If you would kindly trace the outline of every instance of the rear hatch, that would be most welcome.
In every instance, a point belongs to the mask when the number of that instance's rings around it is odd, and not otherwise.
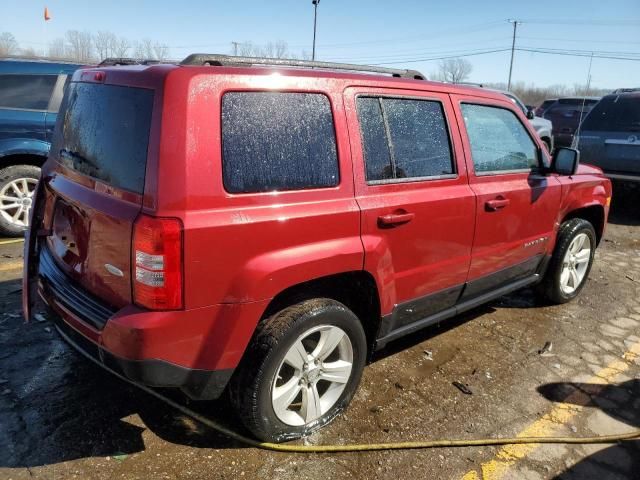
[[[96,83],[71,82],[61,108],[54,141],[45,171],[46,179],[43,191],[45,206],[44,223],[47,234],[41,249],[41,273],[43,260],[47,267],[57,269],[51,275],[59,279],[69,279],[69,285],[58,287],[77,296],[77,291],[86,291],[89,297],[116,310],[132,302],[131,257],[132,228],[142,206],[154,96],[153,89]]]
[[[581,161],[601,167],[605,172],[614,173],[640,175],[640,94],[623,94],[604,97],[591,111],[585,119],[580,130],[579,148],[581,152]]]

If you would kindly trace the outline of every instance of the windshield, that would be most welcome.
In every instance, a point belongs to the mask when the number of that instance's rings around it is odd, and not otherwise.
[[[71,83],[62,110],[62,145],[59,153],[61,162],[67,167],[113,186],[137,193],[143,193],[153,98],[153,91],[140,88],[82,83]]]

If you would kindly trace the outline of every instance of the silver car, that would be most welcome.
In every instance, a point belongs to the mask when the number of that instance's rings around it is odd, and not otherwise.
[[[590,111],[583,121],[574,140],[573,146],[581,151],[581,163],[596,165],[601,168],[609,178],[629,182],[640,182],[640,91],[634,92],[607,95]]]

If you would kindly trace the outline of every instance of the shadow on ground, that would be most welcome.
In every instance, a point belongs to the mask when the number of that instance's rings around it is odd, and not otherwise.
[[[613,195],[609,218],[609,222],[620,225],[635,226],[640,225],[640,187],[636,185],[631,185],[617,182],[613,182]]]
[[[0,467],[28,467],[52,464],[87,457],[101,457],[136,453],[145,449],[142,433],[147,429],[168,442],[196,447],[219,448],[238,448],[243,446],[204,427],[156,399],[113,377],[75,352],[60,338],[51,322],[47,320],[23,323],[20,307],[21,280],[0,281]],[[226,400],[189,405],[223,424],[238,428],[239,424]],[[187,399],[180,397],[180,401],[189,403]],[[139,415],[143,424],[133,415]]]
[[[623,422],[634,428],[640,428],[640,380],[635,379],[623,383],[603,385],[579,383],[554,383],[541,386],[537,389],[544,397],[552,401],[569,403],[585,407],[598,409],[617,421]],[[558,480],[578,479],[582,480],[625,479],[631,478],[628,472],[640,472],[640,441],[629,441],[605,448],[585,458],[555,477]]]

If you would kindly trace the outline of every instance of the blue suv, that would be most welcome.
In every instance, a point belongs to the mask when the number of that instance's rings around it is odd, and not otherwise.
[[[57,115],[65,87],[72,73],[82,65],[63,62],[54,63],[46,61],[15,59],[0,59],[0,235],[20,236],[27,227],[32,195],[38,180],[41,166],[44,162],[49,152],[51,138]]]

